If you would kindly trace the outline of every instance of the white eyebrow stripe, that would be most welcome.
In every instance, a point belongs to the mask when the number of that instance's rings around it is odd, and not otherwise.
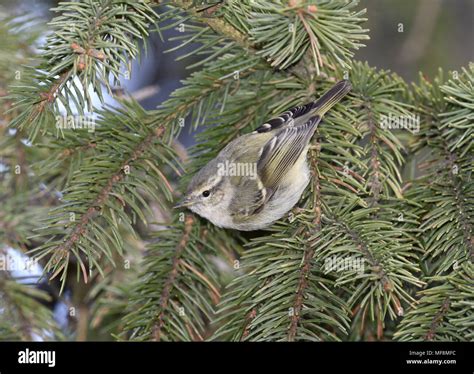
[[[216,173],[216,177],[211,180],[209,184],[208,184],[200,190],[201,192],[206,190],[210,190],[217,186],[222,181],[223,177],[223,176]]]

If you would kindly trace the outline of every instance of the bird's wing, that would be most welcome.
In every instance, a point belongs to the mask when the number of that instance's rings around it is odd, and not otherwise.
[[[346,80],[341,80],[314,102],[292,108],[280,116],[269,121],[258,128],[255,133],[275,133],[264,147],[257,166],[258,173],[264,186],[268,189],[274,191],[284,176],[293,166],[298,159],[310,140],[315,130],[323,115],[346,95],[351,90],[351,86],[350,82]]]
[[[264,187],[258,175],[254,178],[246,178],[241,181],[240,188],[235,191],[231,204],[234,207],[232,216],[235,222],[243,222],[251,215],[258,213],[262,210],[267,200],[269,191]]]
[[[233,218],[235,222],[245,221],[248,217],[261,211],[276,190],[282,178],[294,165],[309,142],[321,118],[320,116],[312,116],[305,124],[298,126],[287,125],[280,128],[279,130],[274,128],[275,134],[271,136],[263,148],[260,156],[256,161],[256,169],[253,177],[245,176],[234,176],[231,184],[240,186],[234,192],[231,204],[234,208]],[[237,159],[239,163],[243,164],[249,161],[244,153]],[[251,140],[247,142],[251,145]]]
[[[290,126],[284,127],[273,137],[266,143],[257,164],[257,169],[259,177],[264,187],[272,191],[275,191],[281,180],[294,165],[309,142],[322,117],[318,115],[312,117],[305,123],[296,127]]]

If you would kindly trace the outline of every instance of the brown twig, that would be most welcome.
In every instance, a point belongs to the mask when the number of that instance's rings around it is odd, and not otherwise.
[[[90,142],[88,144],[74,148],[67,148],[62,151],[59,155],[60,158],[66,158],[70,156],[79,151],[87,151],[87,150],[96,148],[97,144],[95,143]]]
[[[161,335],[165,322],[165,315],[170,301],[171,293],[174,283],[178,274],[181,256],[190,238],[191,232],[193,227],[194,219],[191,215],[188,215],[185,220],[183,234],[176,248],[174,257],[172,261],[172,267],[164,286],[161,294],[159,303],[160,307],[160,311],[152,328],[153,341],[161,341]]]
[[[381,188],[380,173],[380,165],[379,154],[377,149],[377,145],[378,139],[376,135],[377,125],[373,116],[370,103],[366,102],[364,105],[367,115],[367,123],[370,133],[370,139],[369,139],[371,151],[370,157],[370,161],[369,182],[370,192],[372,196],[370,206],[373,207],[377,205],[380,197]]]
[[[291,318],[290,326],[288,332],[288,341],[294,341],[296,336],[298,324],[301,317],[301,311],[303,307],[304,297],[305,292],[308,286],[308,279],[311,269],[312,260],[315,252],[314,246],[308,245],[304,253],[303,262],[296,292],[296,296],[293,305],[293,311]],[[315,146],[315,155],[311,159],[311,167],[313,175],[313,185],[314,187],[313,202],[314,217],[313,222],[315,229],[306,235],[309,236],[321,229],[321,220],[322,216],[321,203],[321,178],[318,167],[318,160],[320,149],[320,144],[317,140]]]
[[[63,84],[68,80],[72,70],[67,70],[61,74],[57,80],[52,84],[48,91],[39,93],[40,99],[35,110],[31,114],[29,119],[34,120],[39,114],[43,112],[47,105],[53,103],[59,90],[60,90]]]
[[[439,311],[437,312],[430,325],[429,331],[426,334],[424,340],[428,340],[429,341],[433,340],[436,335],[436,331],[442,322],[443,319],[450,306],[450,298],[446,297],[444,300],[442,305]]]
[[[364,241],[356,231],[351,229],[344,223],[340,223],[341,226],[346,233],[350,236],[352,240],[356,245],[358,249],[364,256],[373,269],[377,274],[382,284],[385,291],[392,291],[393,287],[382,265],[373,255],[370,251],[367,245]]]
[[[257,314],[257,308],[255,307],[251,309],[251,310],[247,315],[245,319],[244,326],[244,330],[240,340],[242,341],[246,339],[250,332],[250,328],[252,320],[256,318]]]

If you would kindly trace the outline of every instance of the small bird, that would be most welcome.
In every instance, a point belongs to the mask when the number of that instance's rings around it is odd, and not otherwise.
[[[316,101],[290,109],[279,116],[268,121],[252,132],[241,136],[227,144],[218,155],[195,174],[190,183],[184,198],[175,208],[185,207],[210,221],[216,226],[244,231],[264,229],[283,216],[297,203],[310,180],[310,170],[306,159],[310,141],[324,114],[347,94],[352,88],[349,81],[341,80]]]

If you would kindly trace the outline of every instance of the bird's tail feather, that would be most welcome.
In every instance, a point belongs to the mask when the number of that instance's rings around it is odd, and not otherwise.
[[[325,93],[317,100],[313,104],[311,111],[313,115],[316,114],[322,117],[325,113],[345,96],[352,88],[351,83],[347,80],[341,80]]]

